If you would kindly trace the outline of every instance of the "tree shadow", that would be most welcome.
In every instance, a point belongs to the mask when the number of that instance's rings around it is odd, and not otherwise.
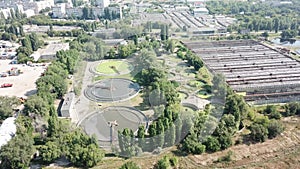
[[[25,93],[25,97],[26,95],[28,97],[33,95],[37,93],[37,90],[35,89],[31,90],[30,90]]]
[[[188,154],[177,149],[175,150],[170,151],[176,156],[179,157],[184,157],[188,156]]]

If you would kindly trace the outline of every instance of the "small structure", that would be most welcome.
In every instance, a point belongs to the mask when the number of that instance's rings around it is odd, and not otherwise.
[[[75,96],[76,95],[72,92],[70,93],[68,93],[65,95],[63,105],[62,105],[60,110],[62,118],[63,117],[70,117],[71,112],[72,114],[73,108],[73,104]]]
[[[0,128],[0,150],[2,146],[7,144],[7,142],[11,140],[14,136],[16,134],[17,128],[16,130],[15,119],[17,118],[13,117],[10,117],[5,120],[4,121],[2,124]]]
[[[201,8],[197,8],[193,9],[193,12],[194,16],[204,15],[208,15],[209,13],[208,9],[204,7],[199,7]]]

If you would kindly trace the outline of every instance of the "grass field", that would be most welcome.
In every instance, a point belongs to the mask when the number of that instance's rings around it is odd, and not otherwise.
[[[96,67],[96,71],[100,73],[107,74],[105,75],[122,74],[124,72],[130,72],[131,69],[132,71],[132,66],[128,63],[124,61],[116,60],[107,60],[102,62]]]
[[[178,92],[179,96],[179,97],[181,100],[186,99],[188,95],[187,94],[182,92]]]
[[[207,99],[211,97],[212,95],[207,93],[205,90],[201,90],[198,92],[198,96],[203,99]]]

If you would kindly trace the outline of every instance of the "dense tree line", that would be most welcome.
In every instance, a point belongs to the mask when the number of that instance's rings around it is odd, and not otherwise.
[[[177,56],[182,59],[185,60],[187,60],[187,63],[190,65],[188,66],[193,66],[196,71],[197,71],[203,66],[203,62],[199,56],[197,56],[189,50],[187,48],[184,47],[180,48],[177,52]]]
[[[74,68],[79,59],[79,52],[80,48],[74,48],[69,50],[56,52],[57,60],[52,62],[48,67],[41,78],[37,80],[36,84],[38,90],[36,95],[30,96],[24,104],[24,110],[18,117],[18,130],[17,134],[8,144],[1,148],[0,159],[2,162],[0,168],[27,168],[32,158],[34,151],[34,146],[38,150],[42,161],[45,163],[49,163],[61,157],[65,157],[74,165],[80,167],[91,167],[96,165],[104,156],[104,152],[99,148],[97,140],[93,137],[90,137],[82,131],[78,129],[74,129],[71,125],[65,121],[58,119],[58,114],[54,107],[54,98],[61,98],[67,92],[67,86],[66,79],[68,75],[74,73]],[[23,42],[26,43],[28,48],[33,48],[32,44],[30,44],[30,37]],[[8,103],[13,107],[14,103]],[[35,132],[35,136],[33,136],[33,132]],[[83,44],[87,42],[82,42]]]
[[[250,133],[247,137],[251,139],[254,142],[262,142],[269,138],[270,139],[274,138],[278,135],[283,132],[284,128],[282,123],[279,120],[281,116],[275,106],[268,106],[262,111],[266,115],[253,117],[250,112],[249,106],[247,104],[244,100],[243,97],[236,94],[228,88],[224,110],[224,114],[220,120],[217,124],[217,126],[211,135],[208,133],[203,135],[202,132],[205,128],[204,124],[211,128],[210,123],[211,121],[213,126],[217,122],[212,114],[214,112],[207,107],[206,107],[204,111],[199,113],[196,118],[193,129],[191,130],[189,134],[182,142],[180,147],[182,151],[189,153],[196,154],[200,154],[206,151],[213,152],[226,149],[232,145],[233,145],[233,138],[237,130],[245,128],[249,129]],[[244,127],[244,120],[249,120],[253,122],[249,125]],[[289,108],[289,105],[284,106]]]
[[[20,46],[17,50],[18,62],[21,63],[26,63],[27,61],[31,61],[34,59],[29,56],[33,53],[33,52],[39,50],[37,49],[44,45],[44,42],[38,38],[37,34],[36,33],[32,33],[28,35],[27,35],[22,39],[21,40],[22,46]]]
[[[142,151],[146,151],[150,152],[158,148],[168,147],[173,145],[176,141],[180,140],[181,134],[182,121],[179,116],[180,106],[180,100],[178,96],[175,83],[168,80],[165,72],[159,64],[156,59],[156,55],[154,51],[148,51],[144,49],[140,51],[140,56],[135,60],[137,70],[141,70],[136,74],[135,78],[138,83],[144,87],[144,91],[145,97],[150,98],[145,100],[145,105],[154,106],[156,111],[157,116],[153,118],[151,124],[149,124],[148,132],[146,132],[145,126],[140,126],[137,132],[137,136],[133,134],[133,131],[126,129],[123,131],[119,131],[118,137],[119,139],[119,144],[121,155],[130,156],[138,155]]]
[[[211,1],[207,2],[207,6],[211,14],[221,14],[234,15],[239,21],[239,25],[228,28],[230,29],[234,27],[235,30],[239,31],[243,29],[248,29],[252,31],[261,31],[259,30],[272,31],[276,32],[283,30],[292,30],[298,33],[300,21],[296,16],[299,15],[300,3],[297,1],[293,1],[292,0],[293,4],[283,5],[275,5],[270,2],[264,2],[248,3],[247,1],[243,2],[231,1]]]
[[[50,28],[47,32],[47,35],[51,37],[78,37],[78,36],[83,34],[84,33],[82,29],[75,29],[68,31],[57,31],[53,30],[53,26],[51,25],[50,24]],[[92,32],[95,28],[95,23],[92,27]]]
[[[70,49],[74,49],[80,52],[82,52],[84,53],[82,59],[88,60],[91,61],[99,60],[104,58],[106,53],[108,50],[104,44],[101,39],[91,36],[90,36],[86,34],[83,34],[81,35],[73,41],[70,42]]]
[[[162,24],[160,30],[160,37],[162,41],[167,40],[168,40],[170,35],[169,34],[169,26],[166,24]]]
[[[111,10],[107,7],[105,8],[104,9],[104,14],[101,18],[109,20],[120,19],[120,14],[115,11],[116,10]]]
[[[66,21],[56,20],[52,20],[49,16],[41,15],[36,15],[29,18],[24,19],[24,24],[31,24],[42,25],[46,25],[66,26],[76,26],[80,27],[85,31],[92,31],[93,25],[95,25],[95,23],[91,22],[80,21],[64,20]]]
[[[19,115],[15,123],[18,126],[16,136],[5,145],[1,147],[0,158],[1,163],[0,164],[0,168],[11,169],[26,168],[28,167],[31,160],[31,156],[33,155],[35,151],[33,135],[32,136],[33,127],[31,123],[32,121],[31,119],[22,115]]]

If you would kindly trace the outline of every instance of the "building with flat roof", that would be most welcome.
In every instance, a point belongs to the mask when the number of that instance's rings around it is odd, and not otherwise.
[[[205,7],[200,7],[202,8],[197,8],[193,9],[193,12],[194,16],[205,15],[209,14],[209,10]]]
[[[60,111],[62,117],[70,117],[70,115],[72,112],[73,111],[74,111],[73,107],[74,103],[75,93],[71,92],[72,93],[68,93],[64,96],[64,100],[62,105]]]
[[[30,56],[34,58],[34,61],[36,61],[40,59],[45,60],[55,60],[56,58],[56,53],[61,50],[68,50],[69,48],[69,43],[51,42],[53,43],[49,43],[49,45],[47,45],[45,49],[39,49]]]

